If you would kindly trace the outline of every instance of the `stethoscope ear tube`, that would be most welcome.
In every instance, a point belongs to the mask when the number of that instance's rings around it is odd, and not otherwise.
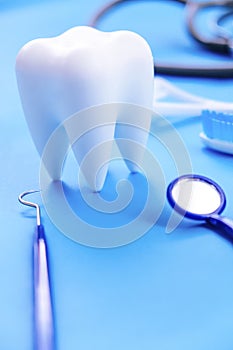
[[[203,37],[196,29],[195,22],[197,14],[204,8],[220,6],[229,9],[229,11],[218,18],[216,23],[218,26],[222,18],[232,14],[233,6],[233,0],[214,0],[201,2],[192,0],[175,0],[173,1],[185,6],[187,29],[191,36],[199,43],[208,49],[208,50],[228,55],[232,54],[233,49],[232,44],[232,39],[223,35],[221,31],[217,31],[215,38],[213,40],[209,40]],[[224,62],[224,64],[202,65],[199,64],[195,65],[189,65],[159,62],[154,62],[154,67],[155,73],[163,75],[168,75],[190,77],[221,78],[233,78],[233,64],[231,58],[230,62]],[[101,19],[114,8],[128,2],[132,3],[137,1],[135,0],[114,0],[103,6],[94,16],[88,24],[89,26],[96,27]],[[150,0],[143,0],[148,1]]]
[[[202,10],[206,8],[221,7],[231,8],[230,13],[232,13],[233,5],[233,0],[224,0],[226,1],[219,0],[211,1],[198,2],[192,1],[188,1],[185,8],[186,16],[186,23],[188,31],[194,40],[195,40],[200,44],[206,47],[208,50],[224,54],[225,55],[231,55],[233,50],[232,43],[232,38],[226,35],[221,31],[217,31],[215,38],[211,40],[206,38],[197,31],[196,27],[195,22],[197,16]],[[220,16],[216,23],[216,29],[218,23],[222,17],[226,17],[226,14]]]
[[[233,78],[233,63],[226,63],[212,66],[198,65],[197,66],[193,65],[192,66],[183,64],[181,65],[175,64],[169,65],[171,64],[165,64],[161,62],[154,62],[154,70],[155,74],[167,75],[174,76],[195,77],[214,78]]]

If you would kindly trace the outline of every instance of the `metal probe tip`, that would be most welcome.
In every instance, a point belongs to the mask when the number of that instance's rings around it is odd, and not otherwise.
[[[36,203],[29,201],[27,201],[23,199],[26,195],[38,192],[40,192],[40,190],[29,190],[22,193],[18,196],[18,199],[20,203],[27,206],[34,207],[36,209],[37,225],[38,226],[42,225],[41,224],[40,206]]]

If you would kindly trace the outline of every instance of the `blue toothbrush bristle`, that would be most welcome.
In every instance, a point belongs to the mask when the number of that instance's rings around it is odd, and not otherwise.
[[[233,113],[220,112],[205,110],[202,112],[203,130],[205,134],[208,138],[210,138],[233,143]]]

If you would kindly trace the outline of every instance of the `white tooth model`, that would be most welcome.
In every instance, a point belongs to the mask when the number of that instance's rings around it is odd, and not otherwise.
[[[57,126],[73,114],[89,107],[112,103],[129,103],[152,109],[153,99],[153,59],[150,48],[145,40],[138,34],[128,31],[104,32],[85,26],[72,28],[59,36],[51,38],[36,39],[26,44],[17,55],[16,64],[16,72],[19,91],[24,112],[30,132],[38,152],[41,156],[45,146],[50,136]],[[81,147],[78,142],[72,147],[79,165],[84,158],[88,151],[102,142],[108,141],[121,137],[138,142],[145,146],[147,139],[148,133],[142,132],[137,128],[126,128],[117,125],[117,121],[129,123],[144,128],[149,132],[151,113],[141,113],[137,116],[130,116],[120,110],[116,113],[114,123],[93,130],[84,140]],[[111,159],[111,142],[108,142],[105,151],[104,159],[109,159],[101,171],[98,171],[103,162],[103,156],[95,152],[95,165],[91,158],[82,171],[91,189],[95,191],[100,191],[104,184],[108,168],[108,163]],[[71,141],[68,133],[64,131],[62,142],[58,145],[57,156],[64,150]],[[46,169],[53,180],[57,180],[60,176],[52,159]],[[136,166],[126,160],[127,165],[130,171],[136,171]],[[143,154],[132,154],[132,159],[140,159]],[[124,146],[119,146],[123,159],[125,154]],[[133,148],[127,154],[135,152]]]

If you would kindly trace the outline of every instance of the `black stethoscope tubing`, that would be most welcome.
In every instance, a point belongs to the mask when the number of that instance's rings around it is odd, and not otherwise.
[[[211,51],[222,53],[230,56],[232,53],[231,42],[233,40],[219,31],[217,32],[214,40],[208,40],[197,31],[195,24],[195,20],[198,14],[201,10],[209,7],[218,6],[229,8],[232,8],[229,12],[220,15],[216,22],[216,29],[225,18],[232,14],[233,5],[233,0],[226,0],[224,1],[207,1],[199,3],[193,2],[187,3],[186,8],[187,8],[186,15],[186,22],[188,30],[193,39],[194,39],[200,44],[204,46]]]
[[[202,2],[195,2],[187,0],[170,0],[186,6],[186,12],[187,28],[189,33],[196,41],[212,51],[218,52],[230,56],[233,50],[232,45],[232,40],[226,36],[219,32],[213,41],[205,38],[196,30],[195,21],[198,12],[205,8],[209,7],[220,6],[233,9],[233,0],[222,0],[214,1],[214,0]],[[156,62],[154,66],[155,73],[160,74],[179,76],[199,77],[218,78],[233,78],[233,63],[226,62],[212,66],[210,65],[195,65],[175,64],[160,62]],[[113,8],[126,2],[135,2],[135,0],[114,0],[106,5],[97,12],[89,23],[89,26],[96,27],[99,21]],[[233,10],[230,10],[219,17],[216,23],[219,27],[223,19],[224,19],[232,14]],[[156,0],[148,0],[152,2]]]

